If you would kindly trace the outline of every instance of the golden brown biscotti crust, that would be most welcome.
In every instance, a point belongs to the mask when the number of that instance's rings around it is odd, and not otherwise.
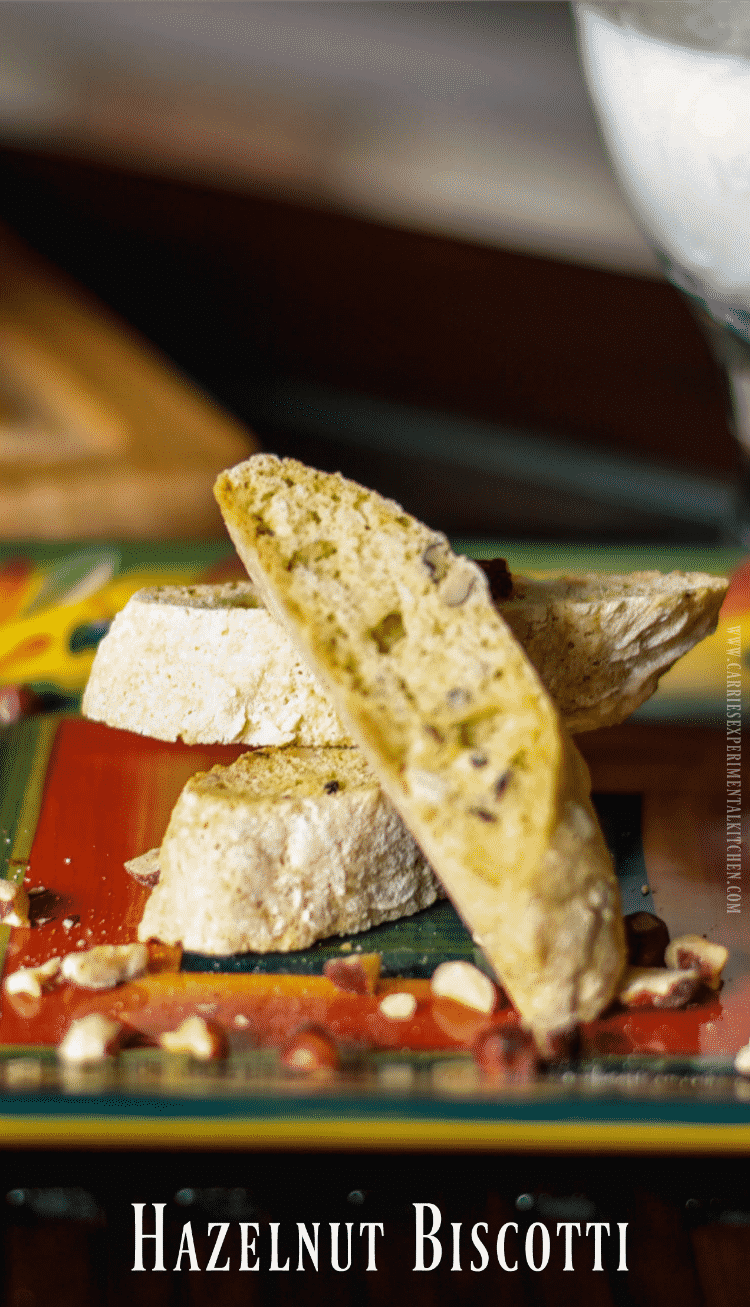
[[[335,474],[320,473],[292,460],[262,454],[219,476],[215,493],[236,548],[263,599],[332,698],[345,726],[357,741],[540,1045],[598,1014],[612,996],[625,960],[617,880],[591,805],[586,770],[539,678],[492,604],[484,576],[478,566],[452,554],[445,537],[405,514],[400,506]]]

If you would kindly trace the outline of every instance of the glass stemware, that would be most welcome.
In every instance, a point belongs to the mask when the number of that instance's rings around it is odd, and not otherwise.
[[[612,3],[584,0],[574,5],[581,57],[589,91],[611,161],[632,211],[657,254],[668,279],[686,295],[727,375],[735,433],[745,460],[733,520],[727,524],[727,536],[750,547],[750,4],[745,0],[616,0]]]

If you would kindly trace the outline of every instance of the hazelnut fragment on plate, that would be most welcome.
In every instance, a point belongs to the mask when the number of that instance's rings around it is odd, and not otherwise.
[[[339,1054],[335,1042],[323,1031],[311,1025],[296,1031],[282,1053],[281,1060],[285,1066],[294,1071],[309,1074],[330,1074],[339,1067]]]
[[[388,1020],[401,1021],[412,1019],[417,1009],[417,999],[410,991],[396,991],[388,994],[379,1002],[379,1010]]]
[[[323,975],[338,988],[347,992],[374,995],[376,991],[381,969],[381,953],[362,953],[336,958],[331,958],[324,963]]]
[[[68,954],[62,961],[61,974],[63,978],[82,988],[94,990],[103,990],[113,988],[126,981],[136,979],[144,974],[148,967],[149,956],[146,944],[132,943],[123,945],[98,945],[84,952]]]
[[[133,880],[146,887],[152,888],[158,883],[160,875],[160,848],[154,848],[124,863],[125,870]]]
[[[492,1013],[497,1005],[498,997],[497,990],[491,979],[471,963],[459,960],[441,963],[434,972],[431,978],[430,985],[433,996],[447,998],[486,1014]]]
[[[43,964],[37,967],[18,969],[7,976],[4,983],[4,988],[9,995],[23,994],[33,998],[41,998],[45,988],[59,975],[61,963],[59,957],[53,957]]]
[[[534,1043],[530,1036],[518,1028],[501,1029],[493,1028],[480,1034],[473,1047],[473,1057],[482,1072],[490,1078],[530,1078],[535,1074],[539,1066],[539,1055]]]
[[[684,1006],[694,998],[703,983],[698,969],[674,970],[652,967],[627,967],[616,996],[621,1003],[628,1007],[680,1008]]]
[[[29,913],[29,897],[22,885],[18,885],[6,880],[0,880],[0,924],[24,928],[29,928],[30,924]]]
[[[664,965],[666,949],[669,943],[669,932],[665,922],[654,914],[644,911],[627,914],[624,918],[628,961],[631,966],[652,967],[660,967]]]
[[[58,1056],[63,1062],[73,1065],[89,1065],[94,1064],[119,1051],[126,1029],[120,1022],[107,1018],[100,1013],[92,1013],[84,1017],[73,1021],[57,1050]]]
[[[159,1038],[160,1046],[168,1051],[188,1053],[198,1060],[205,1061],[216,1060],[227,1055],[227,1041],[225,1033],[219,1025],[196,1015],[185,1019],[174,1031],[163,1032]]]
[[[728,950],[722,945],[714,943],[698,935],[683,935],[670,942],[665,954],[666,967],[674,969],[694,969],[699,972],[703,984],[715,990],[720,987],[723,969],[729,957]]]

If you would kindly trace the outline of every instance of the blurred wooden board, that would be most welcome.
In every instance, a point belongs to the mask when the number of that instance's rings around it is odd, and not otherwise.
[[[5,539],[158,538],[207,538],[221,533],[221,520],[210,489],[218,472],[258,448],[253,436],[90,296],[18,240],[9,230],[0,227],[0,535]]]

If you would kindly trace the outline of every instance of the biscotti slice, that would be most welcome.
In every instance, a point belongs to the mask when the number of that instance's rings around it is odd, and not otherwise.
[[[284,630],[268,615],[250,581],[208,585],[155,587],[137,592],[117,615],[97,651],[82,702],[82,714],[113,726],[166,740],[182,739],[186,743],[242,743],[250,745],[343,745],[349,742],[331,703],[297,655]]]
[[[357,748],[300,749],[293,748],[250,751],[229,766],[217,766],[188,780],[174,808],[158,856],[159,879],[148,900],[138,932],[139,940],[154,938],[202,953],[220,955],[302,949],[327,936],[352,933],[416,912],[434,902],[441,892],[433,873]]]
[[[155,587],[137,592],[117,615],[97,651],[81,707],[84,715],[116,727],[167,740],[183,739],[187,743],[242,743],[254,745],[342,745],[351,743],[329,700],[300,658],[283,628],[271,618],[250,582]],[[727,581],[702,574],[644,572],[625,576],[594,574],[550,580],[531,579],[502,572],[504,598],[492,592],[499,610],[541,676],[571,733],[619,723],[655,691],[661,673],[714,628]],[[495,573],[499,560],[479,565]]]
[[[610,1000],[624,964],[623,930],[616,877],[590,802],[588,773],[536,673],[491,602],[485,576],[477,565],[453,555],[444,536],[420,524],[397,505],[339,476],[314,471],[297,462],[260,454],[218,477],[215,492],[234,544],[271,613],[283,623],[355,738],[541,1047],[548,1048],[580,1022],[594,1018]]]
[[[699,573],[645,571],[624,575],[590,573],[547,580],[513,576],[513,595],[500,603],[501,614],[524,649],[560,711],[569,732],[578,733],[621,722],[655,692],[659,679],[675,662],[715,629],[728,584],[727,579]]]

